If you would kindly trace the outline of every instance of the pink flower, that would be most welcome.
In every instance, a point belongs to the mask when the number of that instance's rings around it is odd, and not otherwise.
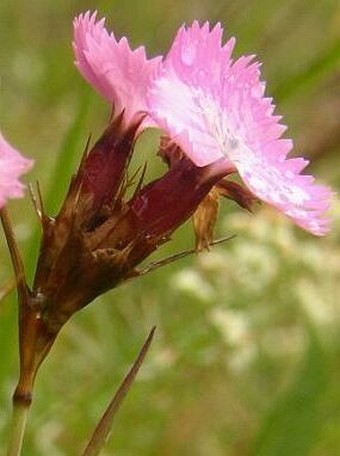
[[[204,166],[218,160],[221,168],[225,167],[227,174],[232,169],[238,173],[249,190],[260,199],[272,205],[290,217],[299,226],[317,235],[323,235],[328,231],[329,219],[323,215],[328,207],[331,193],[327,187],[315,184],[312,176],[300,174],[309,162],[302,158],[286,158],[292,147],[292,140],[280,138],[286,127],[279,123],[281,117],[273,114],[274,108],[272,99],[264,96],[265,85],[260,79],[259,63],[253,61],[254,56],[243,56],[234,62],[231,57],[235,41],[232,37],[225,45],[221,44],[223,30],[219,23],[212,30],[206,22],[202,27],[195,21],[189,28],[181,27],[165,60],[161,73],[154,82],[148,96],[148,105],[150,114],[157,123],[188,156],[197,166]]]
[[[8,198],[17,198],[23,196],[24,185],[19,181],[19,177],[24,173],[30,169],[33,163],[32,161],[25,158],[17,151],[8,144],[0,132],[0,208],[6,204]]]
[[[92,15],[89,11],[74,18],[74,39],[73,46],[76,59],[75,63],[85,79],[101,93],[114,107],[115,114],[119,114],[124,111],[124,120],[127,125],[139,119],[139,115],[146,113],[145,95],[151,79],[157,71],[161,61],[161,56],[148,60],[143,46],[132,51],[125,36],[117,41],[113,33],[108,33],[104,26],[105,18],[96,22],[96,11]],[[143,126],[148,125],[148,119],[144,120]]]

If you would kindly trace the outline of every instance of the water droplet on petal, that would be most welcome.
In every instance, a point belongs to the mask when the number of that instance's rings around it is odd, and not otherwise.
[[[204,84],[204,83],[207,79],[207,72],[203,69],[198,69],[196,73],[195,72],[196,78],[198,83]]]
[[[181,55],[182,59],[182,60],[184,64],[190,66],[193,64],[196,57],[196,47],[192,42],[182,49]]]

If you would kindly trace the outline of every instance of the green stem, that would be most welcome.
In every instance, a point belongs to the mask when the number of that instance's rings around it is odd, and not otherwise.
[[[10,438],[8,448],[7,456],[20,456],[21,452],[24,434],[26,426],[27,419],[29,408],[29,403],[13,403],[13,407],[12,420],[10,432]]]

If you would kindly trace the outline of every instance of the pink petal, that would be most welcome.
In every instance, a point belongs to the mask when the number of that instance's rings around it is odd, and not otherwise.
[[[243,56],[234,62],[230,57],[236,40],[232,38],[222,47],[222,29],[219,23],[211,31],[207,22],[202,27],[195,21],[189,28],[181,27],[167,56],[160,74],[154,81],[148,95],[147,100],[151,116],[158,124],[188,156],[197,166],[204,166],[223,158],[225,167],[233,165],[254,195],[277,208],[293,219],[296,224],[317,235],[323,234],[328,230],[329,220],[323,214],[328,207],[331,193],[328,188],[314,184],[310,176],[306,176],[299,174],[308,163],[302,158],[286,159],[292,148],[292,140],[280,138],[286,127],[280,124],[281,116],[273,115],[274,107],[271,99],[264,96],[265,85],[260,79],[260,65],[254,60],[254,56]]]
[[[104,19],[97,21],[95,13],[85,12],[74,19],[74,36],[73,47],[76,59],[75,63],[85,79],[111,103],[113,103],[115,111],[119,115],[124,109],[124,116],[126,124],[132,123],[137,115],[146,113],[145,94],[151,80],[159,69],[161,58],[158,57],[148,60],[143,46],[132,51],[127,40],[124,36],[118,42],[112,32],[110,35],[104,27]],[[146,119],[144,127],[151,121]]]
[[[20,153],[10,146],[0,132],[0,208],[4,206],[9,198],[15,198],[22,197],[25,186],[19,181],[19,177],[24,173],[30,169],[34,162],[25,158]]]

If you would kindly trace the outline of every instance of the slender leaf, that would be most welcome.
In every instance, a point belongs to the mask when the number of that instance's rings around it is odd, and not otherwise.
[[[87,445],[83,453],[83,456],[97,456],[103,448],[108,438],[112,428],[114,418],[120,407],[132,384],[135,379],[148,351],[152,341],[156,327],[153,327],[130,370],[119,387],[112,400],[105,411]]]

